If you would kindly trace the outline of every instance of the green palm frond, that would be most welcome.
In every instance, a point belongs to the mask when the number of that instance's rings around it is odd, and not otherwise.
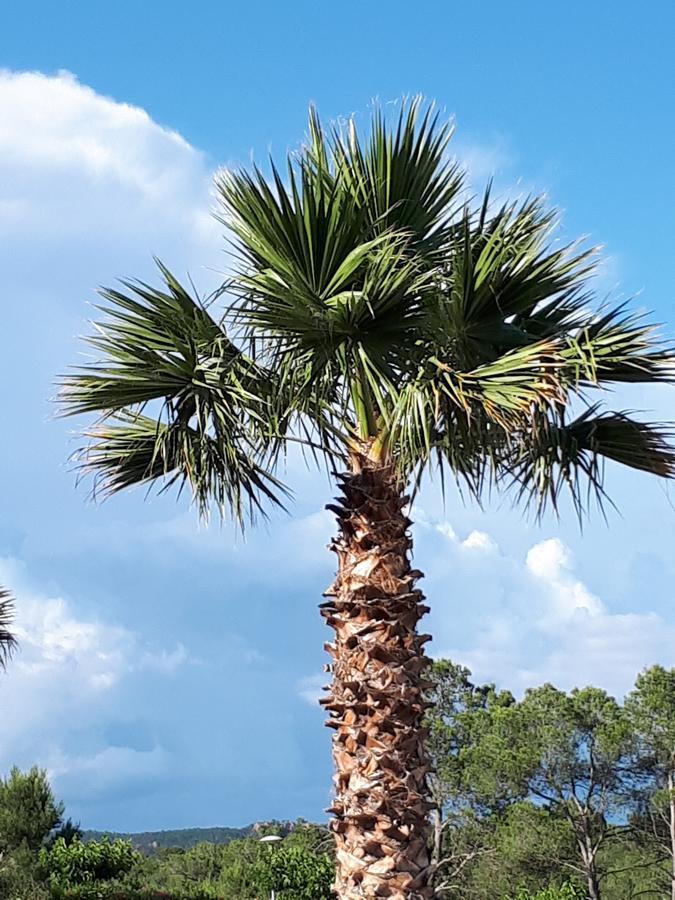
[[[447,151],[454,130],[449,124],[441,123],[432,105],[423,110],[421,98],[417,97],[409,101],[404,99],[395,125],[391,128],[379,108],[373,114],[368,142],[364,147],[352,120],[345,131],[334,130],[332,146],[339,180],[365,213],[372,233],[381,234],[392,230],[405,232],[409,237],[412,248],[419,252],[435,249],[445,240],[453,209],[463,185],[464,177],[459,165],[448,160]]]
[[[513,347],[522,346],[540,339],[557,337],[576,320],[581,302],[580,289],[593,269],[593,252],[571,245],[556,247],[551,243],[555,216],[544,209],[541,201],[535,197],[522,203],[505,205],[493,215],[489,214],[491,192],[488,188],[480,211],[473,215],[467,208],[445,247],[440,291],[429,309],[430,340],[434,343],[443,332],[452,338],[458,353],[462,354],[464,365],[488,360]]]
[[[14,609],[14,599],[11,593],[0,585],[0,669],[5,669],[12,655],[18,647],[17,641],[11,629],[14,621],[15,610]]]
[[[540,342],[505,353],[498,359],[468,372],[461,372],[433,357],[398,391],[396,404],[384,427],[385,439],[395,454],[401,471],[407,475],[419,467],[436,462],[444,464],[464,482],[474,496],[479,497],[489,470],[497,468],[496,456],[511,433],[520,428],[535,408],[553,410],[565,399],[560,380],[561,362],[557,346],[550,342]]]
[[[259,463],[257,448],[239,440],[228,424],[222,429],[211,432],[209,427],[193,427],[175,420],[168,425],[145,415],[124,411],[104,420],[86,432],[89,442],[81,457],[82,468],[94,476],[95,491],[104,497],[135,485],[160,483],[162,492],[176,485],[180,492],[187,486],[203,517],[207,517],[212,504],[224,515],[227,511],[238,523],[255,520],[257,514],[265,514],[265,501],[282,506],[282,497],[288,493],[284,485]]]
[[[661,340],[655,327],[645,323],[644,316],[626,313],[624,304],[604,311],[595,317],[588,315],[568,337],[568,347],[564,354],[574,368],[573,380],[576,384],[592,385],[608,383],[647,383],[672,382],[675,375],[675,358],[673,349]]]
[[[105,362],[80,366],[62,380],[64,412],[68,414],[119,410],[159,400],[171,400],[177,408],[183,403],[190,405],[193,395],[201,390],[206,394],[214,385],[219,386],[224,374],[235,379],[242,366],[240,354],[202,304],[190,295],[162,264],[158,262],[164,290],[152,287],[140,282],[122,282],[126,292],[104,288],[100,293],[105,303],[97,308],[106,317],[95,325],[95,333],[85,340]]]
[[[88,342],[101,356],[103,360],[79,367],[62,379],[62,408],[65,415],[97,411],[103,420],[86,434],[93,443],[80,458],[85,469],[96,473],[98,485],[103,494],[159,478],[169,484],[189,484],[202,513],[206,514],[211,500],[223,514],[227,510],[241,523],[247,513],[261,508],[261,498],[281,504],[285,489],[266,469],[278,451],[278,439],[286,425],[277,417],[276,378],[237,349],[205,307],[184,288],[165,267],[160,266],[164,289],[156,289],[137,282],[125,282],[126,291],[104,290],[103,319]]]
[[[216,186],[223,208],[221,219],[238,239],[237,247],[246,272],[259,278],[261,288],[265,287],[264,275],[281,282],[310,301],[323,297],[336,278],[343,281],[362,259],[363,253],[359,249],[371,239],[366,232],[364,215],[336,181],[324,179],[311,165],[302,160],[296,164],[290,160],[285,181],[273,165],[271,184],[257,166],[252,173],[241,171],[220,173],[216,180]]]
[[[498,476],[500,480],[513,481],[517,498],[535,506],[538,515],[542,514],[547,504],[557,510],[562,493],[569,493],[580,517],[587,511],[590,501],[595,500],[601,507],[606,497],[604,486],[604,460],[609,459],[625,466],[666,478],[675,477],[675,452],[673,448],[673,431],[670,426],[640,422],[625,412],[602,412],[596,403],[570,422],[539,416],[527,431],[513,436],[503,449]]]

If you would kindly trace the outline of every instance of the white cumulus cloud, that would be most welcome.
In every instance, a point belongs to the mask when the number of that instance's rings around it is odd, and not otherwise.
[[[553,626],[560,620],[568,620],[576,616],[581,610],[592,616],[598,616],[605,612],[599,599],[592,594],[582,582],[573,576],[571,554],[559,538],[553,538],[538,543],[529,550],[526,559],[526,568],[545,586],[549,604],[544,620]]]
[[[16,242],[22,234],[61,242],[94,229],[94,237],[118,238],[148,227],[149,237],[160,222],[155,215],[159,204],[168,220],[180,216],[180,228],[203,239],[215,227],[209,216],[208,194],[211,175],[202,155],[178,134],[155,123],[144,110],[101,96],[66,71],[50,77],[41,73],[0,71],[0,181],[2,185],[0,231]]]
[[[114,715],[119,701],[118,690],[123,694],[138,676],[149,669],[168,677],[191,659],[182,643],[171,649],[153,647],[132,631],[99,618],[86,618],[76,613],[72,604],[62,597],[52,597],[34,590],[22,564],[17,559],[0,559],[0,584],[11,585],[18,599],[14,630],[20,646],[0,684],[0,705],[3,715],[3,739],[0,745],[0,772],[16,763],[27,765],[38,762],[53,771],[55,777],[78,768],[82,761],[79,755],[72,758],[67,746],[72,732]],[[135,766],[139,759],[153,759],[132,754],[120,755],[123,748],[115,748],[119,758],[117,768],[119,774],[126,759]],[[93,759],[105,757],[105,748],[94,753]],[[93,763],[90,759],[85,767],[91,769]]]
[[[657,662],[672,666],[672,650],[675,640],[675,626],[649,607],[635,613],[616,610],[593,593],[575,571],[575,563],[570,549],[558,538],[545,539],[532,545],[523,558],[503,553],[494,539],[485,532],[473,531],[464,539],[454,526],[445,521],[423,523],[418,529],[418,553],[424,560],[432,609],[433,653],[467,664],[478,679],[493,681],[517,691],[549,680],[565,689],[593,682],[621,695],[630,688],[638,671]],[[434,532],[445,537],[445,556],[430,541]]]

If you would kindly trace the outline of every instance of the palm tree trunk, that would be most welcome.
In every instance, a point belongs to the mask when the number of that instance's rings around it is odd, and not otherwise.
[[[335,762],[333,820],[331,824],[336,840],[336,890],[340,900],[383,897],[398,900],[425,900],[433,896],[430,880],[427,762],[423,744],[424,691],[428,684],[423,675],[429,661],[422,646],[429,637],[417,634],[416,625],[427,610],[422,593],[413,586],[421,574],[410,566],[410,521],[402,511],[407,502],[403,486],[391,468],[369,459],[366,448],[352,459],[351,472],[340,477],[342,493],[338,506],[329,506],[337,515],[339,534],[330,547],[338,555],[338,573],[321,611],[335,632],[335,643],[325,645],[332,658],[333,683],[324,704],[330,715],[327,725],[334,729],[333,756]]]
[[[675,790],[674,773],[671,767],[668,772],[669,810],[670,855],[671,881],[671,899],[675,900]]]

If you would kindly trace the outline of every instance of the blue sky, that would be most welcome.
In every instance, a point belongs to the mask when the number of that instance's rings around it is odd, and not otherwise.
[[[1,359],[4,413],[0,578],[19,594],[22,651],[0,683],[0,767],[46,765],[71,814],[89,827],[136,829],[243,823],[270,817],[320,817],[329,797],[329,736],[316,703],[326,635],[316,608],[333,566],[324,548],[333,527],[322,506],[333,496],[330,485],[292,459],[288,476],[298,492],[292,517],[277,516],[244,544],[228,530],[199,526],[186,503],[134,494],[95,507],[65,462],[75,447],[72,424],[53,420],[54,377],[78,357],[95,286],[125,275],[152,277],[152,253],[208,291],[226,264],[220,227],[210,218],[212,170],[287,151],[303,138],[308,101],[315,101],[324,119],[353,114],[362,122],[374,97],[385,103],[420,90],[457,119],[455,150],[478,188],[493,173],[500,193],[545,192],[562,211],[566,236],[586,234],[606,247],[597,291],[634,296],[675,334],[674,285],[675,132],[671,93],[675,9],[662,1],[640,10],[617,4],[376,3],[67,3],[5,3],[0,45],[0,262],[5,342]],[[572,518],[533,525],[502,505],[480,511],[451,494],[444,507],[432,484],[423,491],[416,512],[416,555],[431,603],[432,650],[470,664],[477,677],[519,690],[549,678],[563,687],[593,681],[622,694],[642,666],[656,661],[675,666],[672,541],[674,493],[638,475],[610,470],[609,481],[624,516],[595,517],[581,535]],[[669,391],[638,389],[615,397],[617,406],[648,408],[656,418],[675,418]]]

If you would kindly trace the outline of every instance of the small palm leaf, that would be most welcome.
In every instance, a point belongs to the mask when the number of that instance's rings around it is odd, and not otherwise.
[[[17,641],[11,629],[14,621],[15,610],[14,609],[14,599],[10,592],[0,586],[0,668],[5,669],[10,658],[17,648]]]

